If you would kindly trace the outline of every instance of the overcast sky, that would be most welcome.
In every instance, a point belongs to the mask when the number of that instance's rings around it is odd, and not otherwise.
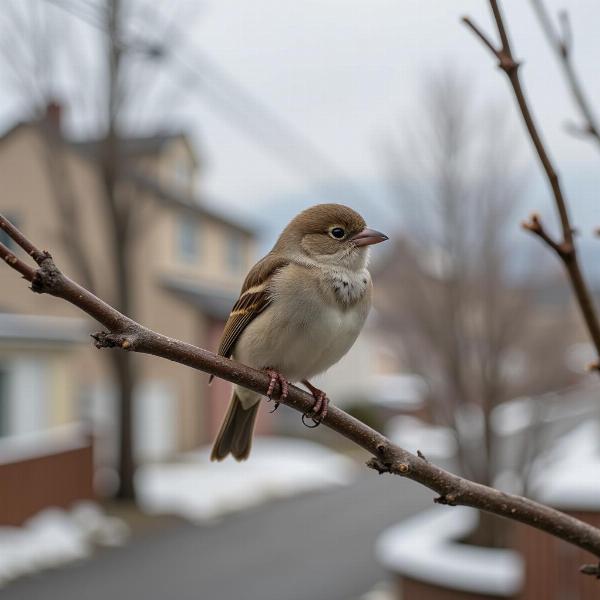
[[[378,141],[415,113],[420,83],[426,73],[449,66],[460,70],[473,81],[473,88],[481,98],[505,104],[517,120],[510,88],[487,51],[459,21],[462,15],[470,15],[489,32],[494,33],[487,2],[481,0],[254,0],[203,0],[188,31],[193,33],[192,44],[211,58],[221,69],[262,102],[283,121],[310,141],[337,169],[323,167],[321,176],[335,181],[340,170],[368,193],[382,183],[381,165],[376,150]],[[177,123],[190,128],[195,143],[205,162],[201,189],[227,209],[267,206],[287,198],[290,203],[310,202],[311,190],[318,188],[320,176],[294,174],[248,138],[209,101],[201,87],[190,85],[184,98],[178,98],[175,112]],[[527,0],[507,0],[502,3],[517,57],[523,59],[522,77],[551,150],[570,183],[589,196],[599,188],[600,154],[593,146],[565,134],[564,123],[577,117],[556,62],[543,38]],[[600,3],[596,0],[547,0],[552,13],[568,5],[575,39],[574,58],[591,97],[600,110],[599,43]],[[526,138],[522,136],[524,156],[530,156]]]
[[[378,139],[415,110],[422,73],[454,65],[473,79],[475,89],[483,96],[514,107],[510,89],[488,53],[459,22],[460,16],[468,14],[493,34],[487,2],[480,0],[306,0],[299,2],[276,0],[222,0],[207,3],[197,19],[197,45],[208,53],[229,73],[308,139],[344,171],[359,180],[380,179],[381,173],[375,147]],[[502,2],[517,56],[524,61],[522,76],[553,154],[565,170],[600,170],[600,156],[593,147],[564,133],[564,122],[577,117],[555,61],[543,39],[528,1],[513,0]],[[185,113],[197,126],[199,143],[204,147],[209,163],[204,182],[207,190],[234,203],[257,201],[296,191],[307,183],[269,158],[224,121],[207,112],[200,100],[186,104]],[[575,60],[589,92],[600,108],[599,58],[600,1],[595,0],[548,1],[553,13],[568,4],[575,38]]]

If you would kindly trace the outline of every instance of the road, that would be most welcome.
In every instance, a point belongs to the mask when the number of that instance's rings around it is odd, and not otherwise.
[[[386,576],[373,558],[373,546],[377,535],[388,526],[430,505],[432,495],[414,483],[395,477],[367,472],[353,485],[274,502],[227,518],[214,525],[200,526],[176,522],[167,527],[138,535],[123,547],[100,552],[92,559],[18,580],[0,590],[0,600],[326,600],[355,600]]]

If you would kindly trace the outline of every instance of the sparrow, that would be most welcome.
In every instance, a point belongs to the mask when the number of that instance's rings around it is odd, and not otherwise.
[[[230,358],[268,373],[270,381],[266,394],[269,399],[278,383],[282,399],[288,395],[288,383],[302,382],[316,399],[311,414],[316,426],[327,414],[328,399],[325,393],[311,384],[308,380],[325,371],[340,360],[352,346],[364,325],[371,304],[372,284],[368,266],[368,247],[389,239],[383,233],[367,228],[364,219],[351,208],[338,204],[320,204],[304,210],[286,226],[271,251],[250,270],[243,284],[241,293],[226,322],[218,351],[219,355]],[[221,461],[230,454],[238,461],[248,459],[261,395],[235,384],[229,406],[213,446],[211,460]]]

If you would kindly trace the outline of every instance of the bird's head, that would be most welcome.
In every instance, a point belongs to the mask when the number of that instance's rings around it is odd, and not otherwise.
[[[289,255],[300,253],[321,264],[337,265],[352,269],[360,269],[366,265],[368,246],[382,242],[388,239],[385,234],[367,227],[363,217],[351,208],[338,204],[320,204],[304,210],[291,221],[280,236],[274,249]]]

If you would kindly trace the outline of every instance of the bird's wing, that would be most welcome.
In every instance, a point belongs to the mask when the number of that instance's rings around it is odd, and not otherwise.
[[[243,284],[241,294],[232,309],[224,328],[218,351],[221,356],[230,357],[237,341],[243,331],[253,319],[266,309],[271,302],[270,285],[271,279],[274,273],[289,263],[287,259],[269,254],[257,263],[248,274]]]

